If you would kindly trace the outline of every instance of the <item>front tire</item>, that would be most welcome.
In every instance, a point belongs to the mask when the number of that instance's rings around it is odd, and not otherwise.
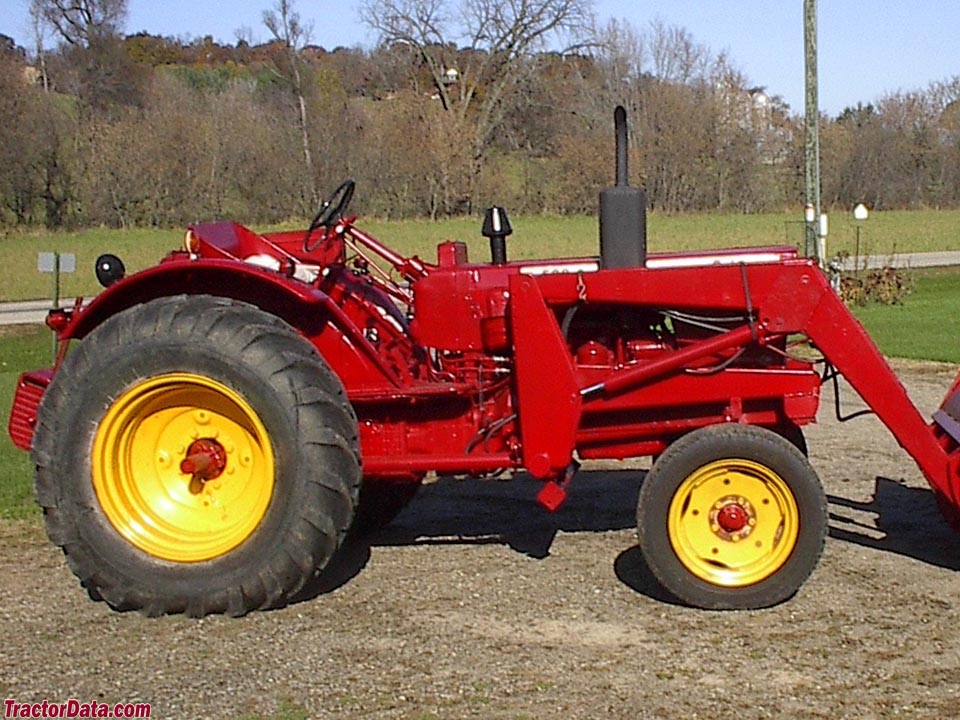
[[[100,325],[69,354],[43,398],[33,452],[36,469],[36,492],[51,539],[63,549],[70,566],[93,597],[121,610],[137,609],[151,615],[182,612],[195,617],[217,612],[235,615],[286,604],[337,550],[352,522],[360,485],[356,420],[339,381],[307,341],[275,317],[243,303],[207,296],[181,296],[156,300],[121,312]]]
[[[754,609],[775,605],[794,595],[815,567],[822,552],[827,529],[827,502],[817,475],[796,446],[770,430],[745,425],[715,425],[691,432],[672,444],[655,463],[642,484],[637,508],[637,524],[640,548],[651,571],[663,587],[683,603],[706,609]]]

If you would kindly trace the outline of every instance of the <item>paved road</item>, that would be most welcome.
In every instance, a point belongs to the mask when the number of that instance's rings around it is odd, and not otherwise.
[[[960,265],[960,251],[936,252],[892,255],[893,266],[899,268],[916,268]],[[891,255],[875,255],[860,257],[860,269],[878,269],[891,264]],[[855,258],[849,256],[842,266],[842,270],[849,271],[856,269]]]
[[[36,324],[43,323],[51,304],[50,300],[27,301],[4,303],[0,303],[0,325],[29,324]]]
[[[34,300],[0,304],[0,325],[29,324],[38,324],[43,322],[50,306],[50,300]],[[894,267],[904,267],[915,268],[960,265],[960,251],[902,254],[893,256]],[[867,256],[861,259],[860,267],[870,269],[880,268],[889,264],[892,256],[885,255],[881,256]],[[854,270],[854,258],[848,258],[842,270]],[[72,304],[70,300],[65,300],[64,305]]]

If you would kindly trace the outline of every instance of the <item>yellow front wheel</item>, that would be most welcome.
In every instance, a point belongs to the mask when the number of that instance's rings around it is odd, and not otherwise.
[[[765,464],[740,458],[730,458],[707,463],[689,475],[675,492],[668,511],[667,521],[670,543],[680,563],[697,578],[716,585],[728,587],[745,587],[769,578],[783,567],[795,548],[799,534],[799,511],[793,493],[782,477]]]
[[[659,458],[642,484],[638,506],[638,529],[640,545],[650,570],[670,593],[688,604],[712,609],[741,609],[771,606],[793,595],[814,569],[821,553],[827,526],[826,501],[819,480],[804,456],[793,445],[769,430],[743,425],[722,425],[701,429],[679,439]]]

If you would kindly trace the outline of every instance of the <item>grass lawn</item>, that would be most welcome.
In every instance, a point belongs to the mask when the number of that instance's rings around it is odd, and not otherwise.
[[[0,518],[17,518],[38,513],[32,494],[32,482],[33,470],[27,454],[14,447],[7,432],[9,413],[19,374],[23,371],[49,366],[51,359],[51,332],[42,326],[12,326],[0,328],[0,409],[2,421],[2,435],[0,439]]]
[[[907,297],[902,305],[889,306],[874,304],[852,309],[854,313],[886,356],[960,363],[960,268],[932,268],[912,271],[916,283],[913,293]]]
[[[5,267],[6,279],[0,287],[0,301],[47,298],[51,297],[51,275],[37,272],[37,253],[55,251],[75,253],[78,272],[61,276],[61,295],[66,298],[94,294],[100,290],[92,272],[95,258],[104,251],[120,255],[130,272],[153,265],[168,252],[181,246],[182,229],[146,229],[124,230],[92,229],[70,233],[20,232],[11,230],[0,236],[0,267]],[[798,246],[804,241],[798,214],[778,213],[752,214],[699,214],[667,215],[656,213],[649,215],[649,251],[717,249],[726,247],[788,244]],[[960,249],[960,211],[929,211],[874,212],[861,229],[861,254],[880,254]],[[514,231],[508,242],[508,255],[515,259],[594,255],[598,253],[598,224],[595,217],[528,216],[511,218]],[[489,258],[488,242],[480,234],[480,218],[458,218],[439,221],[388,221],[360,218],[358,225],[401,253],[418,254],[427,261],[434,260],[436,243],[452,238],[467,241],[472,259]],[[856,233],[850,212],[831,215],[828,255],[843,251],[854,254]],[[283,229],[303,226],[293,223]],[[262,232],[271,228],[253,228]]]

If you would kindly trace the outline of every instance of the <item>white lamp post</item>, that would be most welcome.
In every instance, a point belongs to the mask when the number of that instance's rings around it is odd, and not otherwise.
[[[860,266],[861,228],[863,222],[867,220],[869,212],[866,206],[862,203],[858,203],[853,210],[853,214],[855,222],[856,232],[855,265],[854,271],[859,272]]]

